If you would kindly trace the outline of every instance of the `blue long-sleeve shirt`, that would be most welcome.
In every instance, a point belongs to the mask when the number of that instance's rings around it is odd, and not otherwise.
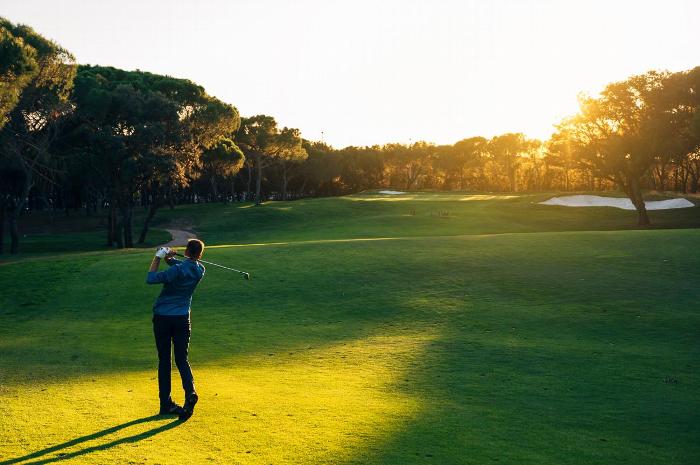
[[[179,260],[171,258],[165,261],[170,266],[167,270],[158,272],[148,272],[146,283],[151,284],[164,284],[161,292],[154,304],[153,309],[154,314],[170,316],[189,315],[193,293],[197,285],[204,275],[205,269],[202,264],[194,260]]]

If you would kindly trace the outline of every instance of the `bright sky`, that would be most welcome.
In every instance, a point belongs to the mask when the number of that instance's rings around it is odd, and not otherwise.
[[[192,79],[206,88],[209,93],[236,106],[243,115],[270,114],[282,125],[299,128],[306,139],[323,140],[337,147],[426,140],[438,143],[452,143],[465,137],[520,131],[532,137],[548,138],[553,124],[577,110],[576,97],[580,91],[596,93],[607,83],[652,69],[684,70],[700,65],[700,0],[629,1],[601,0],[566,1],[562,0],[229,0],[121,0],[117,2],[74,0],[0,0],[0,15],[14,22],[25,23],[72,51],[80,62],[147,71]]]

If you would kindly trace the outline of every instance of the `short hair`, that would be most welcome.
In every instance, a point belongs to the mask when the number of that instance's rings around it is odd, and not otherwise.
[[[185,253],[188,257],[192,258],[197,259],[201,258],[204,250],[204,244],[201,240],[197,239],[189,239],[186,248]]]

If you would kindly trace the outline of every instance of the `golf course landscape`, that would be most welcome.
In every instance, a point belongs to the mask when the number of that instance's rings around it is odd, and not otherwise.
[[[568,208],[538,204],[556,194],[409,193],[389,196],[370,191],[348,196],[283,202],[190,204],[159,211],[145,248],[107,249],[96,221],[81,217],[57,218],[55,227],[24,236],[21,255],[0,255],[0,437],[0,465],[64,463],[69,464],[498,464],[567,465],[571,464],[688,465],[700,463],[700,285],[700,207],[648,212],[653,226],[637,229],[635,212],[608,208]],[[251,273],[251,281],[211,265],[193,297],[190,357],[200,401],[188,422],[158,414],[157,359],[151,323],[151,306],[161,287],[144,283],[156,245],[169,241],[165,228],[185,224],[207,245],[203,258]],[[183,402],[177,371],[173,366],[173,400]]]

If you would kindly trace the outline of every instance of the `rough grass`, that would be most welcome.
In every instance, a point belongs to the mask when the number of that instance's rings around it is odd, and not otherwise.
[[[303,210],[301,217],[281,219],[282,203],[255,209],[210,206],[182,209],[201,221],[200,231],[209,244],[205,258],[252,272],[251,282],[210,267],[194,298],[191,359],[201,400],[194,417],[185,423],[157,415],[156,355],[150,323],[150,306],[159,289],[143,284],[152,252],[124,251],[77,253],[0,264],[0,403],[0,463],[64,463],[437,464],[688,464],[700,462],[700,404],[698,287],[693,279],[700,263],[698,230],[544,232],[572,225],[571,211],[557,208],[517,216],[507,202],[529,204],[527,199],[437,200],[456,214],[451,228],[420,210],[433,199],[375,200],[337,199],[288,203]],[[587,216],[592,228],[608,229],[629,219],[629,212],[570,210]],[[498,235],[483,234],[486,208],[502,219]],[[669,227],[694,221],[686,210],[665,219]],[[341,239],[340,235],[394,238],[362,241]],[[239,235],[247,244],[226,244]],[[261,234],[244,234],[252,224]],[[416,209],[407,219],[397,212]]]

